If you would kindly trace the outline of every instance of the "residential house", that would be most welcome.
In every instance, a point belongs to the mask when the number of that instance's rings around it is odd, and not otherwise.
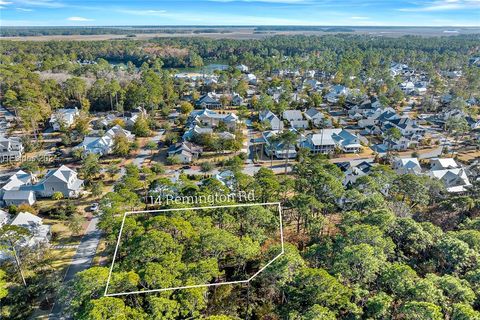
[[[132,128],[139,117],[145,117],[147,116],[147,112],[144,108],[140,107],[139,107],[134,110],[130,112],[125,112],[123,119],[126,127],[128,128]]]
[[[256,85],[258,81],[256,76],[253,74],[250,73],[245,76],[245,77],[249,84],[252,85]]]
[[[283,112],[283,119],[288,121],[290,124],[292,128],[297,129],[303,128],[304,129],[308,128],[308,121],[304,119],[302,112],[299,110],[287,110]]]
[[[360,139],[358,136],[344,129],[322,129],[319,133],[313,134],[308,135],[305,140],[301,142],[300,146],[310,149],[312,153],[322,153],[324,154],[333,153],[337,148],[342,151],[348,153],[354,153],[359,152],[360,148],[361,148]]]
[[[96,154],[102,156],[109,154],[113,151],[116,136],[117,137],[125,137],[129,142],[133,141],[135,136],[129,131],[125,129],[123,129],[120,125],[116,125],[108,130],[103,136],[86,136],[81,144],[75,147],[75,149],[82,149],[85,154]]]
[[[312,123],[313,126],[318,127],[328,126],[331,125],[331,121],[326,120],[326,119],[322,112],[312,107],[307,110],[304,114],[305,118]]]
[[[202,96],[194,103],[197,108],[212,109],[219,109],[223,108],[221,102],[213,98],[211,94],[206,94]]]
[[[461,167],[454,159],[450,158],[437,158],[430,161],[431,167],[428,173],[431,177],[441,180],[444,184],[448,192],[457,193],[465,192],[471,184],[467,175],[465,168]]]
[[[297,157],[297,152],[294,145],[287,146],[281,141],[276,140],[277,135],[278,131],[267,131],[262,133],[262,137],[261,142],[264,143],[264,150],[265,154],[269,157],[273,156],[279,159],[287,159],[285,158],[293,159]]]
[[[342,171],[345,176],[342,182],[344,186],[349,186],[355,183],[357,179],[361,177],[370,173],[373,166],[372,162],[362,161],[361,162],[355,161],[350,161],[348,162],[343,162],[335,163]]]
[[[435,158],[430,160],[430,169],[431,171],[440,170],[442,170],[460,168],[460,167],[456,161],[452,158]]]
[[[283,123],[281,119],[280,121],[280,118],[270,111],[266,109],[259,113],[259,118],[260,122],[266,122],[269,126],[271,130],[273,130],[278,131],[283,130]]]
[[[421,167],[417,158],[398,158],[400,159],[396,159],[393,165],[393,169],[399,174],[413,174],[417,175],[422,173],[422,171]]]
[[[235,93],[232,98],[232,105],[235,106],[240,106],[244,103],[244,99],[238,94]]]
[[[0,209],[0,228],[8,223],[10,219],[10,216],[7,212]]]
[[[11,176],[9,178],[5,184],[0,188],[0,204],[2,203],[7,206],[12,205],[17,205],[25,203],[31,205],[32,205],[36,202],[36,198],[34,192],[20,192],[20,187],[30,185],[36,181],[34,175],[24,172],[26,171],[19,170]]]
[[[236,180],[234,172],[230,170],[225,170],[218,173],[213,177],[231,190],[233,190],[235,187]]]
[[[16,248],[35,248],[42,244],[48,244],[51,236],[50,225],[43,225],[43,219],[28,212],[20,212],[10,223],[10,225],[24,228],[28,230],[29,234],[19,241]],[[9,254],[5,251],[0,251],[0,260],[4,260],[9,258]]]
[[[75,118],[79,115],[79,112],[77,108],[73,108],[75,109],[59,109],[54,112],[51,117],[49,122],[54,131],[59,131],[62,127],[62,126],[67,128],[72,126],[74,123]]]
[[[417,125],[416,121],[411,119],[407,117],[403,117],[401,118],[391,119],[384,122],[383,125],[383,130],[387,130],[393,127],[397,128],[401,133],[404,136],[420,135],[421,137],[425,133],[425,129]]]
[[[340,85],[336,85],[331,88],[330,92],[325,95],[326,100],[331,103],[335,103],[338,102],[340,96],[347,96],[349,93],[349,89],[344,86]]]
[[[314,79],[306,79],[303,83],[303,89],[321,90],[322,88],[322,83]]]
[[[400,89],[406,94],[410,94],[414,92],[415,88],[415,84],[411,81],[405,81],[400,84]]]
[[[235,129],[239,120],[235,114],[231,113],[218,113],[212,110],[206,108],[202,110],[195,110],[190,114],[188,122],[191,127],[197,124],[203,126],[207,126],[211,128],[219,126],[220,123],[223,123],[227,129],[231,130]]]
[[[237,64],[236,69],[244,73],[247,73],[249,70],[248,66],[241,64],[239,65],[238,66]]]
[[[0,136],[0,163],[4,162],[19,161],[21,158],[24,151],[24,148],[20,138],[15,137],[7,138],[1,135]]]
[[[6,190],[3,194],[2,200],[5,206],[15,205],[16,206],[23,204],[26,204],[31,205],[35,204],[36,200],[35,192],[31,190]]]
[[[190,163],[195,160],[198,159],[199,155],[203,152],[203,148],[194,144],[190,142],[181,142],[169,147],[168,154],[169,157],[178,157],[181,163]]]
[[[36,197],[51,197],[56,192],[61,192],[65,198],[72,198],[80,196],[83,190],[83,180],[77,178],[77,172],[63,165],[57,169],[49,170],[43,179],[39,182],[35,184],[21,185],[18,190],[28,192],[34,192]]]
[[[190,140],[196,136],[203,134],[213,134],[213,128],[207,127],[202,127],[198,125],[194,125],[194,126],[186,130],[182,137],[183,140]]]
[[[363,101],[360,105],[355,104],[348,110],[348,114],[351,119],[355,119],[357,120],[370,117],[377,113],[377,118],[382,112],[381,105],[378,99],[377,98],[373,98],[371,99]]]
[[[427,91],[427,82],[423,81],[418,81],[420,82],[416,82],[414,86],[414,90],[415,94],[420,95],[424,95]]]

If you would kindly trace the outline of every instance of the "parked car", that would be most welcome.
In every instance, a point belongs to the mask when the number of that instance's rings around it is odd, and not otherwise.
[[[89,210],[93,212],[95,212],[99,211],[99,203],[94,203],[90,206]]]

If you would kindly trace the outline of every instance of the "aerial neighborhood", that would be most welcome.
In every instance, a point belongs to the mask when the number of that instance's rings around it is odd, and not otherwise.
[[[55,288],[47,286],[28,308],[41,309],[47,314],[66,306],[48,299],[58,296],[57,288],[86,274],[91,266],[105,268],[109,264],[119,228],[117,218],[127,211],[164,208],[159,204],[145,200],[168,195],[204,195],[217,192],[229,193],[247,189],[254,189],[257,202],[282,202],[285,207],[287,239],[302,250],[313,241],[327,241],[333,248],[311,247],[305,257],[318,261],[338,249],[342,240],[320,240],[353,230],[345,221],[372,224],[388,212],[390,219],[405,219],[424,233],[414,239],[431,238],[417,253],[428,251],[439,236],[432,222],[457,232],[449,223],[467,226],[479,210],[480,170],[480,66],[466,63],[473,51],[462,50],[462,58],[424,62],[430,55],[382,53],[381,48],[370,56],[346,49],[337,59],[335,51],[323,46],[320,51],[305,49],[313,39],[289,37],[298,47],[267,43],[272,49],[267,54],[250,42],[252,53],[235,40],[231,51],[196,42],[144,42],[135,49],[124,49],[120,40],[104,51],[87,42],[85,48],[74,42],[69,54],[53,55],[52,51],[64,49],[42,45],[22,48],[25,57],[38,51],[38,59],[27,64],[16,63],[15,44],[5,42],[0,65],[0,230],[0,242],[16,232],[15,240],[0,251],[0,262],[25,270],[26,282],[32,281],[31,262],[49,259],[48,274]],[[345,287],[359,280],[358,293],[375,281],[361,280],[344,271],[345,265],[335,260],[332,269]],[[405,248],[398,261],[419,265],[423,275],[436,269],[428,261],[420,260]],[[145,232],[127,218],[126,235],[134,243]],[[441,264],[466,281],[465,272],[448,257]],[[192,231],[180,231],[173,236],[159,242],[194,238]],[[394,261],[392,250],[382,248],[385,252],[385,264]],[[402,235],[394,242],[399,248],[412,238]],[[81,303],[77,301],[68,311],[78,316]],[[282,289],[286,296],[278,301],[302,291],[297,289]],[[306,217],[307,213],[323,219],[321,225]],[[228,272],[248,267],[246,263],[227,268]],[[281,280],[293,286],[298,279],[293,276]],[[391,227],[379,226],[374,231],[388,233]],[[224,276],[211,270],[210,280]],[[368,221],[366,211],[380,214]],[[363,48],[365,39],[361,37],[354,45]],[[159,259],[146,262],[146,273],[151,263],[160,263]],[[265,319],[278,319],[265,310]],[[185,319],[196,318],[195,313],[185,313]],[[329,269],[324,262],[314,262],[319,266]],[[367,319],[390,319],[379,315]],[[335,314],[348,314],[341,307]],[[218,225],[231,223],[225,217]],[[186,223],[175,228],[192,228]],[[117,273],[117,287],[123,281]],[[393,289],[385,289],[384,295],[391,294]],[[115,52],[130,52],[117,57]],[[370,302],[371,296],[359,298]],[[167,223],[159,218],[156,224]],[[296,317],[290,319],[321,319]]]

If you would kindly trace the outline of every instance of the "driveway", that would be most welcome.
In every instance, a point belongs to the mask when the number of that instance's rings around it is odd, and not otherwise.
[[[132,163],[140,167],[146,159],[147,158],[150,156],[151,152],[151,151],[144,148],[142,148],[139,152],[137,156],[133,161]],[[155,142],[158,144],[158,143],[165,132],[165,130],[160,130],[162,131],[157,132],[154,137],[149,140]]]

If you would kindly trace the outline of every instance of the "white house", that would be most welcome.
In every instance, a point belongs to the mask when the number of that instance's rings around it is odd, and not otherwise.
[[[432,177],[439,179],[443,182],[448,192],[456,193],[461,192],[465,192],[467,187],[471,185],[467,175],[465,169],[459,165],[454,159],[450,158],[437,158],[430,161],[431,168],[428,174]]]
[[[347,96],[349,93],[349,89],[344,86],[340,85],[336,85],[331,88],[330,92],[325,95],[326,100],[331,103],[335,103],[338,102],[340,96]]]
[[[310,121],[311,121],[313,126],[319,127],[323,125],[323,124],[327,125],[331,125],[329,121],[326,121],[325,116],[321,112],[316,109],[312,107],[307,110],[304,114],[305,118]]]
[[[24,148],[20,138],[15,137],[7,138],[0,134],[0,163],[5,162],[15,161],[19,161],[24,151]]]
[[[278,130],[283,130],[283,123],[281,119],[277,116],[275,114],[268,110],[264,110],[259,113],[259,118],[260,122],[265,122],[270,126],[271,130],[280,131]]]
[[[197,159],[198,159],[199,155],[203,152],[203,148],[192,143],[188,142],[183,142],[170,146],[168,152],[168,157],[178,157],[179,161],[184,164],[189,163]]]
[[[430,164],[431,166],[430,170],[434,171],[435,170],[441,170],[458,168],[460,167],[456,161],[452,158],[436,158],[430,160]]]
[[[115,138],[121,136],[127,138],[128,141],[133,141],[135,136],[129,131],[124,129],[121,126],[117,125],[107,131],[104,135],[100,137],[88,136],[85,137],[82,143],[75,147],[75,149],[82,149],[86,155],[91,153],[103,156],[111,153],[115,142]]]
[[[254,85],[258,84],[257,83],[257,78],[254,74],[250,73],[246,75],[246,80],[247,80],[249,84]]]
[[[290,124],[292,128],[297,129],[303,128],[304,129],[308,128],[308,121],[304,119],[302,112],[299,110],[285,110],[283,113],[283,119],[288,121]]]
[[[430,176],[441,180],[444,184],[448,192],[457,193],[467,191],[466,187],[471,186],[471,184],[465,171],[463,168],[455,168],[457,169],[434,170],[429,172]]]
[[[287,146],[282,142],[275,139],[277,135],[278,131],[267,131],[262,133],[262,141],[264,144],[264,151],[267,156],[271,157],[272,155],[279,159],[286,159],[287,157],[290,159],[296,158],[297,154],[294,144]]]
[[[0,204],[2,203],[7,206],[12,205],[17,205],[25,203],[31,205],[33,205],[36,201],[35,195],[33,191],[20,191],[20,187],[30,185],[36,181],[35,177],[31,174],[24,172],[26,171],[19,170],[11,176],[9,178],[5,184],[0,188]]]
[[[77,172],[71,169],[64,165],[63,165],[57,169],[50,170],[46,175],[43,180],[35,186],[42,186],[38,190],[39,194],[43,197],[50,197],[56,192],[61,192],[64,196],[68,198],[72,197],[76,197],[80,195],[83,189],[83,180],[77,178]]]
[[[325,154],[334,152],[336,148],[344,152],[349,153],[355,153],[359,151],[361,147],[360,140],[358,136],[344,129],[322,129],[319,133],[313,134],[308,135],[306,139],[300,144],[303,147],[310,149],[312,153],[321,153]]]
[[[189,123],[192,127],[195,123],[203,126],[207,126],[211,128],[216,127],[222,122],[228,129],[235,129],[238,122],[239,121],[238,116],[233,113],[219,113],[206,108],[202,110],[195,110],[190,114],[189,119]]]
[[[0,209],[0,228],[8,223],[10,219],[10,215],[6,212]]]
[[[74,123],[75,118],[79,115],[79,112],[77,108],[73,108],[75,109],[59,109],[54,112],[51,117],[49,122],[55,132],[60,130],[62,126],[69,127],[73,125]]]
[[[393,165],[393,169],[399,174],[414,174],[419,175],[422,171],[421,167],[417,158],[398,158],[400,159],[396,159]]]
[[[31,190],[8,190],[3,193],[3,197],[2,199],[6,207],[7,206],[13,205],[17,206],[23,204],[33,205],[36,201],[36,197],[34,192]]]
[[[373,168],[373,164],[371,162],[363,161],[360,162],[356,161],[351,161],[347,162],[334,163],[344,172],[345,176],[342,182],[344,186],[348,186],[354,184],[358,178],[359,178],[370,173],[371,169]]]
[[[42,244],[48,244],[50,239],[51,234],[49,225],[44,225],[43,220],[39,217],[32,214],[28,212],[20,212],[9,224],[13,226],[23,227],[29,231],[29,235],[25,236],[17,245],[18,248],[34,248]],[[9,258],[9,254],[4,251],[0,251],[0,260]]]
[[[62,193],[64,197],[68,198],[77,197],[83,192],[83,180],[77,178],[77,172],[63,165],[57,169],[49,170],[43,179],[39,182],[35,184],[23,184],[14,190],[6,191],[3,197],[4,202],[21,201],[18,198],[21,194],[24,197],[33,195],[35,197],[51,197],[56,192]]]

